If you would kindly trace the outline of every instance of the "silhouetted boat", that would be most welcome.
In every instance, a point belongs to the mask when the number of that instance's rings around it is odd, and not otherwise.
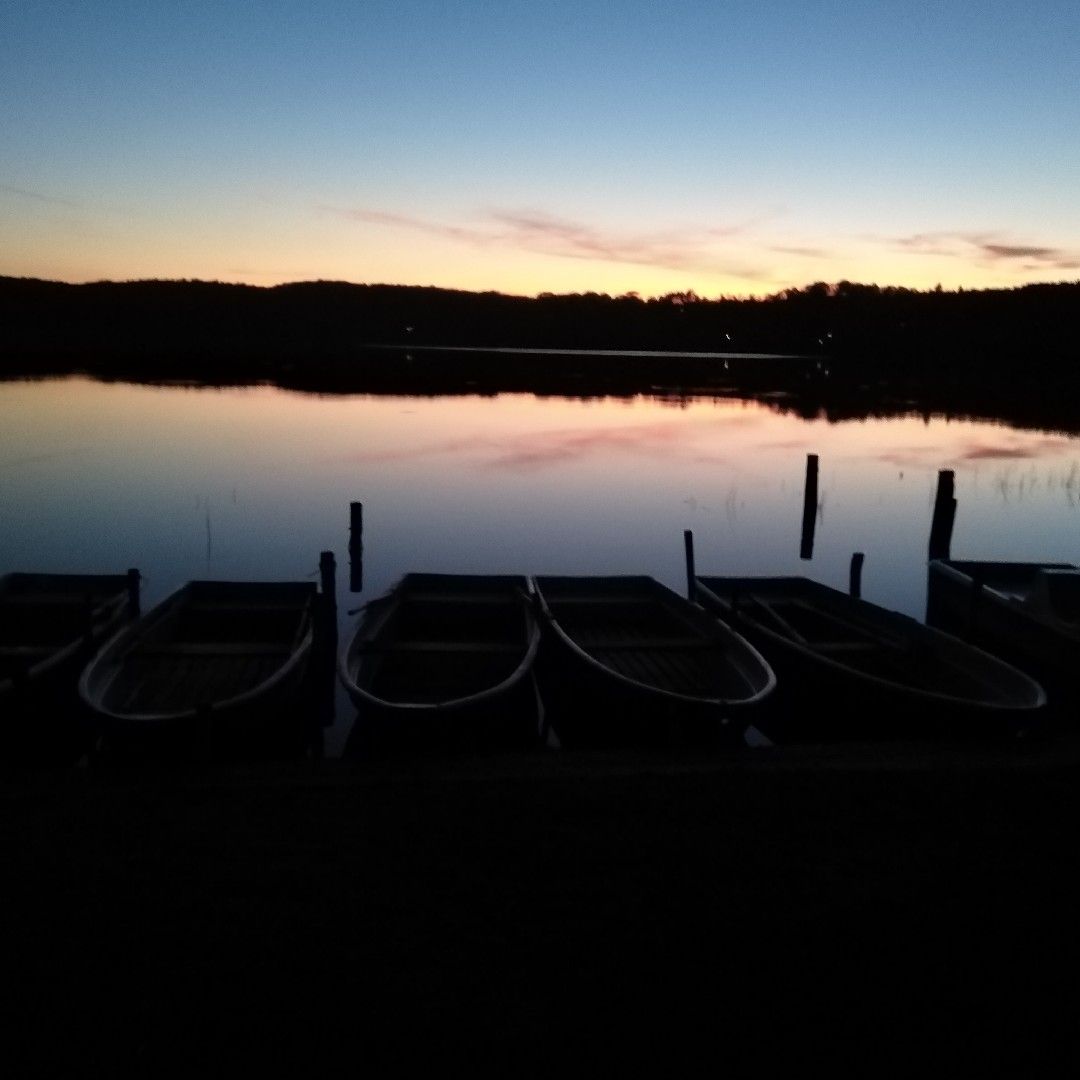
[[[140,735],[193,729],[198,718],[222,733],[260,724],[290,700],[303,675],[313,642],[313,608],[317,590],[313,583],[192,581],[109,641],[83,671],[78,688],[84,701],[102,718],[111,732]]]
[[[747,634],[775,666],[788,700],[778,716],[777,737],[881,737],[1016,733],[1026,728],[1047,701],[1042,687],[1022,672],[982,650],[913,619],[802,577],[747,578],[731,577],[697,577],[697,593],[701,603]]]
[[[642,576],[584,577],[543,577],[534,578],[545,624],[542,671],[545,702],[552,704],[552,722],[562,742],[569,745],[667,744],[739,742],[753,712],[774,691],[775,674],[759,652],[738,633],[651,578]]]
[[[538,705],[532,671],[540,636],[526,577],[409,573],[390,593],[366,605],[365,613],[339,664],[340,678],[360,712],[360,723],[390,744],[414,740],[435,745],[513,746],[535,742],[539,736]]]
[[[81,667],[97,646],[120,627],[124,619],[138,610],[138,575],[86,575],[13,573],[0,578],[0,714],[12,715],[15,711],[55,703],[66,691],[75,701],[73,690]]]
[[[929,564],[928,587],[928,620],[1018,664],[1045,682],[1053,704],[1057,698],[1076,701],[1080,657],[1080,569],[1073,564],[952,560],[934,560]]]

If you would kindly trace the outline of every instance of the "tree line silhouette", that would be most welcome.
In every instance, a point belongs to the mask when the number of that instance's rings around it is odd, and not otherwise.
[[[1071,403],[1080,389],[1078,346],[1080,282],[985,290],[919,290],[852,283],[816,283],[760,298],[701,298],[691,291],[650,298],[592,293],[526,297],[435,288],[319,281],[263,287],[188,280],[73,284],[0,276],[0,376],[11,377],[85,371],[100,377],[150,381],[193,380],[216,384],[268,381],[308,389],[431,393],[524,390],[546,393],[632,393],[653,389],[785,389],[812,407],[856,411],[892,400],[909,400],[963,414],[1008,415],[1008,410],[1054,417],[1048,425],[1073,430]],[[489,353],[431,354],[420,347],[638,350],[796,354],[792,362],[708,359],[699,357],[568,357]]]

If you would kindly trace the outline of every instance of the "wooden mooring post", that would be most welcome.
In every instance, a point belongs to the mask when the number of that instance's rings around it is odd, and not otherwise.
[[[335,672],[338,644],[336,589],[336,562],[333,552],[323,551],[319,558],[320,590],[317,608],[317,620],[315,630],[315,651],[309,673],[312,687],[311,697],[313,704],[311,730],[313,745],[321,745],[321,729],[333,725],[335,718]]]
[[[850,565],[849,576],[849,595],[856,599],[861,598],[861,584],[862,570],[865,557],[864,553],[860,552],[855,552],[852,556]]]
[[[951,541],[957,505],[957,501],[954,496],[954,487],[955,475],[953,470],[942,469],[938,474],[938,482],[933,512],[928,550],[929,560],[950,558]]]
[[[350,502],[350,526],[349,549],[350,571],[350,592],[355,593],[363,592],[363,504],[359,502]]]
[[[696,602],[696,576],[694,556],[693,530],[685,529],[684,534],[684,541],[687,583],[687,598],[692,602]]]
[[[800,550],[800,558],[804,560],[812,560],[818,503],[818,484],[819,458],[817,454],[808,454],[807,459]]]

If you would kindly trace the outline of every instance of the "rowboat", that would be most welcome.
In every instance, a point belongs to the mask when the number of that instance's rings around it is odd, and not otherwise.
[[[75,687],[80,669],[97,646],[120,627],[125,619],[137,612],[139,580],[137,570],[125,575],[95,575],[12,573],[0,578],[0,714],[5,724],[3,745],[20,755],[23,751],[50,752],[67,748],[78,729]]]
[[[70,667],[70,663],[117,628],[129,612],[130,605],[138,605],[138,575],[87,575],[12,573],[0,578],[0,702],[7,704],[14,696],[51,681]]]
[[[388,594],[364,606],[364,614],[339,664],[339,677],[360,712],[355,730],[364,746],[416,744],[435,748],[525,746],[539,738],[540,722],[532,668],[541,637],[526,577],[409,573]]]
[[[696,577],[697,594],[702,604],[736,626],[770,658],[786,691],[785,706],[769,734],[780,740],[839,737],[873,738],[1018,734],[1028,729],[1047,703],[1042,687],[1024,673],[980,649],[915,620],[805,578]]]
[[[957,560],[934,560],[929,564],[927,620],[1019,665],[1046,685],[1053,706],[1075,704],[1080,693],[1077,683],[1077,673],[1080,662],[1080,567],[1065,563],[1001,562]]]
[[[653,579],[645,576],[581,577],[535,577],[546,636],[541,665],[543,694],[552,711],[552,723],[563,745],[603,746],[640,743],[671,745],[740,742],[752,713],[769,697],[777,681],[767,661],[741,635]]]
[[[78,687],[83,701],[100,717],[108,733],[134,738],[179,735],[209,728],[222,735],[250,730],[287,706],[303,675],[313,642],[313,609],[317,589],[313,583],[192,581],[114,637],[84,669]]]

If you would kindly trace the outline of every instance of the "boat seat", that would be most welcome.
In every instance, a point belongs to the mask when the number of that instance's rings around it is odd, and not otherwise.
[[[0,658],[29,658],[47,656],[57,651],[63,645],[39,646],[16,645],[12,646],[0,646]]]
[[[435,603],[453,605],[461,604],[476,605],[500,605],[517,604],[522,597],[529,598],[522,590],[521,595],[509,593],[495,594],[487,593],[463,594],[430,592],[408,592],[402,594],[401,601],[405,603]]]
[[[525,649],[524,643],[509,643],[501,641],[467,641],[463,642],[445,641],[395,641],[385,645],[375,644],[359,646],[359,651],[365,654],[381,652],[388,653],[427,652],[456,653],[523,653]]]
[[[772,604],[756,596],[751,595],[748,599],[753,603],[753,613],[750,617],[756,621],[758,613],[762,613],[772,622],[771,626],[767,625],[763,628],[771,630],[774,634],[778,632],[801,645],[808,645],[807,640],[803,634],[792,625],[789,621],[776,611]],[[740,609],[734,609],[738,614]]]
[[[809,647],[815,651],[828,654],[835,653],[869,652],[882,648],[885,643],[876,641],[828,641],[824,642],[808,642]]]
[[[618,650],[622,651],[645,650],[666,650],[683,651],[689,649],[698,649],[709,650],[723,647],[721,642],[701,637],[688,637],[682,638],[666,637],[664,638],[643,638],[608,642],[602,641],[583,644],[585,649],[601,649],[605,651]]]
[[[254,613],[261,614],[279,612],[299,612],[305,607],[305,602],[280,603],[264,603],[255,601],[247,602],[226,602],[192,601],[184,606],[184,611],[190,613],[235,613],[245,615]]]
[[[544,594],[551,607],[555,608],[567,605],[638,605],[654,603],[654,599],[646,595],[599,595],[593,596],[561,595],[557,594],[552,595]]]
[[[225,656],[264,655],[283,656],[288,655],[291,651],[288,645],[272,643],[248,642],[235,643],[227,642],[164,642],[141,645],[134,650],[131,655],[140,656]]]
[[[49,593],[45,594],[33,593],[22,594],[16,593],[10,593],[0,596],[0,604],[20,607],[45,605],[49,606],[82,604],[89,600],[97,605],[115,598],[111,595],[105,596],[91,592],[74,592],[72,593]]]

